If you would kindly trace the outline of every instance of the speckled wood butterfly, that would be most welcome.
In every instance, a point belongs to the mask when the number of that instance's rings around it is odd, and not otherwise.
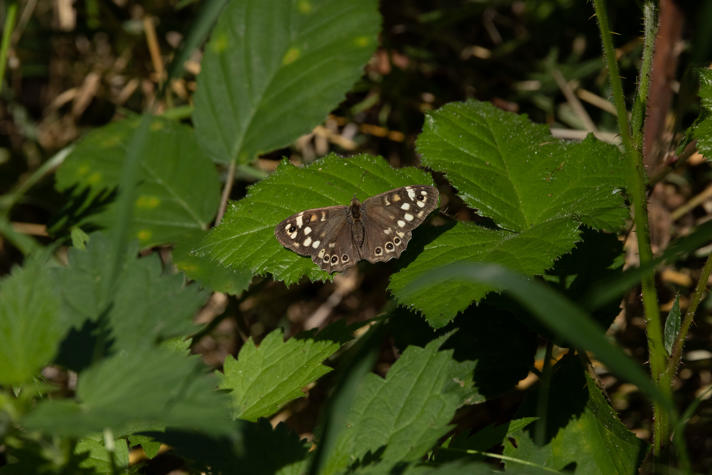
[[[363,259],[373,263],[398,258],[406,248],[411,238],[411,231],[421,224],[430,213],[437,208],[439,194],[436,187],[423,185],[413,185],[394,189],[368,198],[362,203],[355,197],[349,206],[333,206],[302,211],[284,220],[275,227],[275,237],[285,247],[301,255],[310,256],[317,265],[328,272],[342,271]]]

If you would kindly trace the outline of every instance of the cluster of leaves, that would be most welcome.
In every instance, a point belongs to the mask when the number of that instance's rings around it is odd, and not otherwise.
[[[603,335],[618,308],[598,307],[595,321],[551,287],[575,300],[583,296],[593,277],[619,273],[620,244],[610,233],[621,230],[628,216],[623,192],[625,173],[620,149],[591,137],[574,144],[553,139],[545,126],[479,101],[452,103],[428,114],[416,146],[424,166],[442,176],[437,183],[487,220],[479,224],[448,218],[419,229],[387,286],[399,308],[380,317],[357,338],[352,330],[338,325],[285,340],[280,329],[243,345],[236,359],[228,356],[221,371],[210,373],[188,347],[198,330],[191,319],[213,290],[239,296],[258,274],[288,284],[332,279],[310,261],[282,248],[273,236],[274,226],[288,215],[309,208],[342,204],[408,184],[433,184],[432,176],[417,167],[394,169],[382,158],[364,154],[346,158],[331,154],[302,168],[283,161],[275,172],[250,187],[246,197],[230,204],[222,224],[210,230],[221,196],[216,164],[248,164],[259,154],[288,144],[320,122],[350,88],[375,48],[380,21],[376,1],[310,0],[234,0],[222,9],[203,56],[191,126],[163,117],[129,118],[92,131],[71,150],[56,175],[56,188],[71,197],[76,214],[56,224],[55,233],[70,231],[75,240],[64,266],[51,263],[46,252],[31,258],[0,283],[0,386],[0,411],[8,463],[0,473],[118,473],[129,469],[128,447],[140,445],[150,459],[167,443],[193,469],[232,474],[249,466],[249,473],[421,473],[468,473],[492,469],[481,457],[492,448],[503,452],[506,470],[575,468],[582,473],[634,473],[646,448],[622,423],[574,351],[550,368],[549,381],[527,391],[522,405],[506,420],[473,433],[451,434],[456,410],[490,401],[511,390],[533,365],[538,334],[589,351],[653,398],[661,397],[639,368]],[[332,389],[315,431],[316,451],[284,424],[273,427],[266,421],[330,370],[336,366]],[[421,336],[403,339],[400,356],[382,378],[370,371],[383,338],[416,326]],[[50,364],[77,373],[77,387],[65,394],[42,382],[41,371]],[[173,244],[173,268],[164,269],[156,253],[139,258],[139,249]],[[695,129],[701,144],[708,138],[706,119]],[[117,200],[105,200],[107,190],[119,188]],[[89,227],[102,227],[106,231],[85,235]],[[512,300],[492,291],[511,291]],[[549,286],[531,279],[543,275]]]

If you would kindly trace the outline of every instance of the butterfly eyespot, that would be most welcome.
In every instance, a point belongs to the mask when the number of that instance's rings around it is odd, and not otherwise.
[[[295,225],[291,225],[288,230],[288,234],[289,232],[290,234],[295,232],[296,231],[296,227]]]
[[[376,247],[374,251],[376,255],[381,255],[382,253],[382,249],[380,247]]]
[[[396,236],[393,240],[393,242],[397,245],[399,245],[401,243],[401,239],[397,237]]]
[[[394,246],[393,243],[389,242],[385,244],[385,246],[388,251],[393,250]]]
[[[425,195],[424,195],[420,194],[422,195],[417,196],[417,200],[420,201],[426,200],[425,199]]]
[[[334,256],[331,257],[331,263],[334,264],[338,262],[338,257],[334,255]]]
[[[346,254],[344,254],[341,259],[343,263],[348,262],[349,258],[350,257]]]
[[[323,260],[323,262],[328,263],[330,259],[330,256],[328,255],[324,255]]]

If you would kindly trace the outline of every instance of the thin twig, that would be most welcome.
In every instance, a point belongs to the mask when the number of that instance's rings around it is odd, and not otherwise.
[[[568,103],[582,122],[586,131],[595,132],[597,129],[594,123],[574,92],[570,85],[558,69],[553,69],[552,74],[553,78],[564,95]]]
[[[708,280],[712,269],[712,254],[709,254],[703,268],[695,290],[689,304],[678,334],[674,343],[670,358],[668,362],[667,372],[670,377],[676,372],[680,362],[682,351],[688,330],[692,322],[697,309],[706,292]]]
[[[222,193],[219,207],[217,216],[215,220],[215,225],[220,224],[224,215],[229,197],[233,186],[236,166],[235,160],[232,160],[229,165],[226,178],[226,182]]]

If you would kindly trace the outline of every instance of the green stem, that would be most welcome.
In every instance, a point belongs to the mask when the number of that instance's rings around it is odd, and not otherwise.
[[[640,150],[634,146],[628,122],[624,96],[606,11],[604,0],[592,0],[598,20],[604,54],[606,58],[617,115],[618,124],[628,168],[628,190],[632,205],[641,267],[654,259],[650,242],[647,211],[646,192],[646,176]],[[663,340],[662,324],[653,274],[642,279],[642,297],[647,326],[647,336],[649,356],[652,377],[664,394],[670,395],[669,381],[666,377],[666,358]],[[669,430],[668,414],[660,404],[654,402],[654,442],[653,451],[656,456],[660,454],[663,443],[668,440]]]
[[[537,399],[537,412],[538,420],[535,427],[535,442],[539,445],[544,445],[546,436],[548,412],[548,404],[550,391],[552,367],[551,362],[553,348],[553,344],[550,340],[547,344],[542,369],[542,375],[540,381]]]
[[[11,36],[14,26],[17,9],[17,2],[11,2],[6,13],[5,22],[3,29],[2,42],[0,46],[0,92],[2,87],[8,51],[10,46]]]
[[[637,95],[632,109],[631,118],[633,138],[634,144],[639,151],[642,150],[643,142],[643,124],[648,93],[656,33],[657,29],[655,19],[655,5],[653,1],[649,1],[644,4],[643,10],[644,20],[644,43]]]
[[[712,253],[707,258],[691,300],[690,301],[678,334],[674,343],[667,369],[667,374],[670,379],[676,372],[681,360],[681,355],[687,333],[692,322],[697,309],[703,298],[706,292],[707,283],[712,270]]]

